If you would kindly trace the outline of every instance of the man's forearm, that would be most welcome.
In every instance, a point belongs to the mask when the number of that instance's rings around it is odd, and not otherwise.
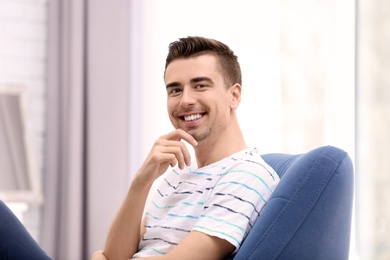
[[[140,238],[140,230],[143,211],[147,196],[151,186],[141,184],[136,181],[133,181],[126,197],[109,231],[104,250],[104,255],[109,259],[130,259],[137,251]]]

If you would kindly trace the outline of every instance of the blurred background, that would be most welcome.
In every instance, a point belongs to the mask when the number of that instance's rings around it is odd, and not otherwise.
[[[263,153],[277,152],[302,153],[323,145],[334,145],[347,151],[353,160],[355,169],[355,198],[350,259],[390,259],[390,134],[390,15],[390,2],[385,0],[282,0],[276,1],[254,0],[164,0],[66,0],[0,0],[0,198],[8,204],[43,248],[55,259],[88,259],[92,252],[103,247],[108,228],[126,193],[133,175],[141,164],[156,138],[172,130],[166,111],[166,96],[163,78],[164,65],[169,43],[183,37],[196,35],[218,39],[229,45],[239,57],[243,73],[243,94],[239,117],[248,145],[257,147]]]

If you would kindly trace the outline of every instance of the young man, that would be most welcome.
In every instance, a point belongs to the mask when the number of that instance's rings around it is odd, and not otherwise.
[[[94,254],[93,259],[128,259],[133,258],[162,259],[222,259],[237,251],[279,181],[277,174],[262,159],[256,149],[248,149],[238,122],[236,111],[241,101],[241,70],[236,56],[228,46],[216,40],[199,37],[186,37],[170,44],[165,68],[164,79],[166,87],[168,113],[175,130],[159,138],[155,143],[145,161],[136,174],[125,199],[110,229],[104,250]],[[171,166],[178,166],[166,175],[143,217],[143,213],[146,200],[153,182]],[[183,140],[194,148],[196,158],[191,162],[190,154]]]

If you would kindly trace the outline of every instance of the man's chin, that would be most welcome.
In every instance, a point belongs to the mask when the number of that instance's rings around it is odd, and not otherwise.
[[[197,133],[196,133],[195,129],[184,129],[184,131],[185,131],[196,139],[197,139],[196,136],[197,138]]]
[[[198,141],[198,134],[195,128],[181,128],[181,127],[179,128],[183,130],[192,136],[193,138],[194,136],[194,139]]]
[[[188,133],[192,135],[193,134],[195,134],[195,132],[197,129],[197,127],[178,127],[178,128],[183,130]]]
[[[192,136],[198,142],[200,142],[207,138],[207,136],[211,133],[209,132],[201,132],[199,131],[199,127],[178,127],[183,130]]]

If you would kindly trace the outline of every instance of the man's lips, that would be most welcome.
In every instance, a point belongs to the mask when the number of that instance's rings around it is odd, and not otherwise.
[[[204,113],[195,113],[193,114],[188,114],[179,116],[180,119],[185,121],[186,122],[196,121],[197,120],[201,118],[206,114]]]

